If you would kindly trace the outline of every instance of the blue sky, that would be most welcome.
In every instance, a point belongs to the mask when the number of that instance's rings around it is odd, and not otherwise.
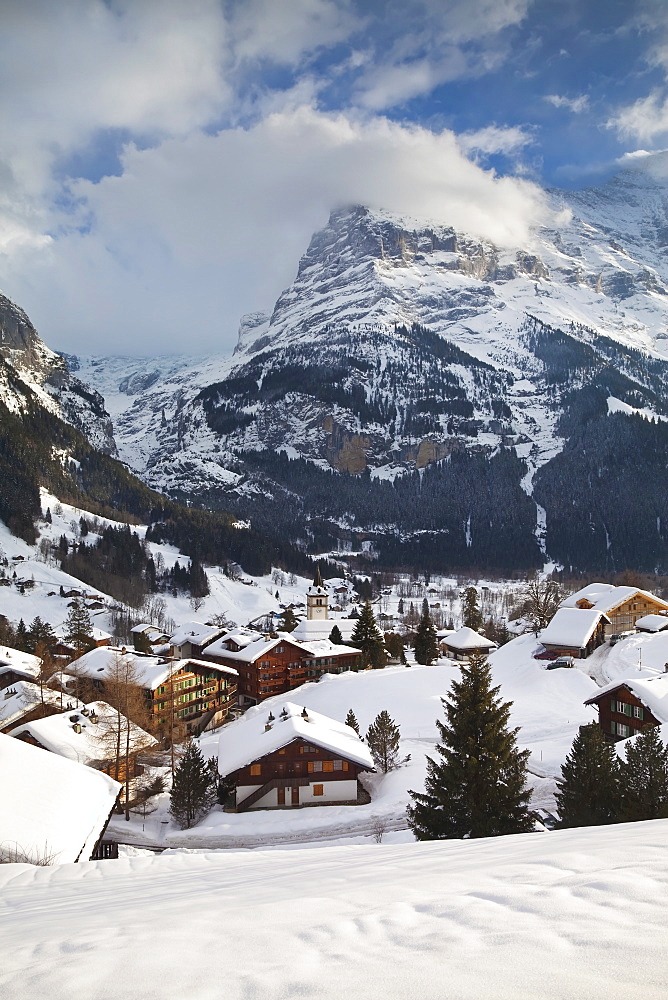
[[[546,218],[545,186],[578,187],[602,182],[637,150],[655,151],[668,147],[668,3],[664,0],[105,0],[5,0],[0,27],[0,288],[27,310],[49,346],[78,353],[230,352],[241,313],[270,307],[293,275],[311,234],[338,204],[359,201],[420,220],[463,226],[501,244],[522,245]]]

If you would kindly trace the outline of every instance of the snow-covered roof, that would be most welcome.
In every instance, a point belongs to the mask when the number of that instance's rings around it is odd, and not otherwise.
[[[94,649],[77,659],[72,669],[90,678],[103,681],[114,670],[119,659],[123,663],[130,663],[136,675],[138,685],[148,689],[154,689],[159,686],[173,673],[180,669],[178,661],[168,661],[156,655],[138,653],[134,651],[112,646],[102,646]]]
[[[153,633],[157,636],[165,636],[169,634],[151,624],[147,623],[141,623],[131,629],[132,634],[147,634]]]
[[[202,670],[210,671],[212,670],[227,674],[234,677],[238,677],[238,671],[233,667],[221,664],[215,664],[211,662],[195,658],[185,658],[175,662],[174,667],[179,670],[183,669],[195,671]]]
[[[79,859],[88,860],[113,808],[121,786],[106,774],[40,749],[6,735],[0,734],[0,843],[7,852],[17,850],[36,856],[52,855],[54,863],[71,863]]]
[[[272,639],[267,639],[259,636],[237,651],[227,649],[220,641],[213,643],[205,649],[206,655],[215,655],[243,663],[253,663],[262,657],[283,642],[288,641],[286,636]]]
[[[286,700],[279,711],[275,707],[271,710],[276,717],[269,730],[265,730],[270,710],[266,707],[259,706],[248,711],[244,717],[223,727],[219,740],[219,772],[225,776],[252,762],[278,750],[299,738],[370,770],[374,769],[373,759],[369,750],[351,727],[309,709],[307,720],[302,717],[303,707]],[[280,715],[284,708],[287,713],[287,719]]]
[[[633,693],[652,713],[660,723],[668,723],[668,674],[659,674],[654,677],[642,677],[636,678],[628,677],[616,680],[603,687],[593,696],[585,701],[585,705],[597,702],[602,696],[612,692],[623,686]]]
[[[357,654],[362,651],[345,645],[332,643],[326,638],[302,642],[293,638],[294,633],[278,633],[276,637],[268,639],[259,636],[237,652],[230,650],[223,646],[229,635],[205,648],[205,653],[222,657],[243,663],[252,663],[256,662],[272,651],[275,647],[284,643],[290,643],[295,647],[305,656],[318,658]]]
[[[0,674],[12,671],[21,672],[31,677],[39,677],[41,662],[39,658],[31,654],[26,653],[10,647],[0,646]]]
[[[110,726],[116,724],[117,711],[103,701],[96,701],[79,708],[21,725],[11,730],[9,736],[16,737],[26,734],[36,739],[45,749],[74,761],[87,765],[112,758],[114,753],[109,741]],[[131,746],[135,749],[156,745],[157,740],[138,726],[131,724],[130,733]],[[97,723],[91,721],[91,713],[98,717]],[[81,731],[77,733],[75,726],[80,727]]]
[[[444,643],[447,647],[458,650],[477,649],[483,648],[488,649],[496,648],[496,644],[484,636],[467,626],[463,626],[455,632],[449,635],[445,638]]]
[[[25,680],[18,680],[0,693],[0,727],[5,728],[13,724],[18,725],[22,717],[34,709],[43,702],[51,710],[56,707],[60,712],[68,702],[72,703],[71,696],[44,687],[41,693],[39,685]]]
[[[649,632],[658,632],[668,628],[668,616],[659,614],[648,614],[641,618],[636,620],[636,628]]]
[[[290,634],[295,639],[299,641],[310,642],[314,640],[328,639],[333,627],[337,625],[344,641],[350,640],[358,620],[347,618],[333,619],[329,618],[324,620],[308,619],[302,619]]]
[[[580,649],[586,646],[600,621],[605,616],[601,610],[595,609],[582,609],[570,608],[559,608],[548,625],[540,634],[540,641],[545,645],[555,645]]]
[[[194,621],[181,624],[170,638],[171,646],[180,646],[186,643],[190,643],[201,646],[214,641],[223,631],[220,627],[208,625]]]
[[[636,595],[654,601],[668,609],[668,603],[648,592],[631,586],[617,586],[601,583],[593,583],[569,596],[561,603],[561,608],[576,608],[578,600],[586,600],[593,605],[593,609],[607,613]]]
[[[354,654],[361,654],[361,650],[349,645],[333,643],[328,639],[317,639],[299,643],[300,647],[308,654],[316,658],[333,657]]]

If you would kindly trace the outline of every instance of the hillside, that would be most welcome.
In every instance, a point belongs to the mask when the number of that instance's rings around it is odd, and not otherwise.
[[[224,992],[231,1000],[254,997],[277,1000],[296,997],[443,1000],[444,995],[469,1000],[520,1000],[604,997],[620,1000],[662,997],[668,972],[664,931],[668,916],[668,862],[665,849],[668,819],[650,822],[463,842],[334,847],[315,850],[174,854],[37,869],[26,866],[1,867],[0,937],[3,953],[0,992],[9,1000],[40,994],[59,1000],[86,995],[125,999],[129,992],[149,998],[204,1000]],[[223,955],[223,967],[211,957]]]

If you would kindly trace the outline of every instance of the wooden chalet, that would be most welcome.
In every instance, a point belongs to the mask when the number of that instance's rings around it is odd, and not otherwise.
[[[552,656],[571,656],[575,658],[586,658],[606,640],[606,627],[610,627],[610,620],[606,614],[596,609],[562,608],[558,609],[549,624],[540,634],[540,642]]]
[[[441,646],[448,657],[461,661],[468,661],[469,657],[474,654],[486,655],[498,647],[495,643],[466,625],[444,637]]]
[[[634,628],[638,619],[650,614],[658,614],[668,611],[668,602],[650,593],[634,587],[594,583],[571,595],[562,602],[561,608],[577,608],[583,610],[595,610],[603,613],[608,619],[605,632],[606,636]]]
[[[112,677],[119,660],[129,663],[143,691],[158,732],[171,727],[175,719],[189,732],[199,734],[224,722],[236,700],[238,673],[234,667],[193,658],[178,660],[127,650],[124,646],[92,649],[75,661],[76,681],[72,679],[69,686],[80,685],[83,677],[89,681],[93,691],[104,693],[105,678]]]
[[[130,750],[126,757],[130,773],[126,775],[126,762],[124,748],[126,718],[121,717],[121,753],[117,761],[115,750],[115,734],[119,732],[117,711],[104,702],[96,701],[67,711],[29,722],[24,722],[9,731],[9,735],[42,749],[104,772],[117,781],[124,782],[127,778],[132,779],[143,774],[143,766],[137,761],[140,754],[157,744],[157,740],[138,726],[130,722],[129,742]]]
[[[352,805],[369,802],[369,796],[359,783],[359,773],[374,770],[373,760],[368,748],[350,727],[290,702],[286,702],[274,711],[253,711],[222,729],[219,742],[219,772],[234,788],[229,808],[237,812],[259,809],[339,804]]]
[[[222,628],[193,621],[184,623],[177,630],[169,639],[170,651],[170,656],[175,659],[199,658],[205,647],[216,640],[224,632]]]
[[[668,614],[650,614],[636,620],[636,630],[639,632],[654,634],[668,630]]]
[[[636,735],[648,726],[662,725],[668,722],[668,674],[660,674],[653,677],[628,678],[610,683],[585,702],[588,705],[596,705],[599,715],[599,723],[607,739],[614,742]]]
[[[307,643],[294,640],[291,633],[280,633],[276,636],[267,638],[259,636],[241,647],[238,635],[224,636],[204,649],[202,658],[222,666],[234,667],[239,671],[238,694],[240,704],[256,704],[272,696],[285,693],[299,686],[308,680],[318,679],[325,673],[340,673],[357,669],[360,661],[361,650],[323,640]]]

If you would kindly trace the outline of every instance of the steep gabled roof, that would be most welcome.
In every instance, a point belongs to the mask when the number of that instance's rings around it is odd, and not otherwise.
[[[561,608],[576,608],[578,600],[586,600],[592,605],[592,609],[606,613],[611,611],[637,595],[645,599],[650,599],[668,610],[668,603],[648,592],[631,586],[617,586],[601,583],[594,583],[567,597],[561,604]]]
[[[446,636],[443,641],[446,646],[456,650],[464,651],[468,649],[491,649],[496,648],[496,644],[484,636],[467,626],[464,626],[456,631]]]
[[[219,771],[222,776],[228,775],[252,762],[278,750],[298,739],[306,741],[332,753],[336,757],[348,760],[368,770],[374,770],[373,759],[369,750],[351,727],[308,709],[306,720],[303,716],[303,706],[287,701],[282,703],[280,709],[275,706],[271,709],[265,705],[250,709],[243,718],[225,726],[221,732],[219,742]],[[277,717],[269,723],[270,710]],[[264,729],[270,723],[271,729]]]
[[[70,863],[79,860],[88,860],[104,828],[118,796],[121,785],[106,774],[35,747],[6,735],[0,734],[0,847],[9,852],[19,850],[38,857],[45,854],[53,857],[53,863]]]
[[[573,648],[583,648],[587,645],[599,623],[602,619],[609,622],[603,612],[597,609],[582,609],[570,608],[559,608],[548,625],[540,634],[540,640],[543,644],[562,646]]]

